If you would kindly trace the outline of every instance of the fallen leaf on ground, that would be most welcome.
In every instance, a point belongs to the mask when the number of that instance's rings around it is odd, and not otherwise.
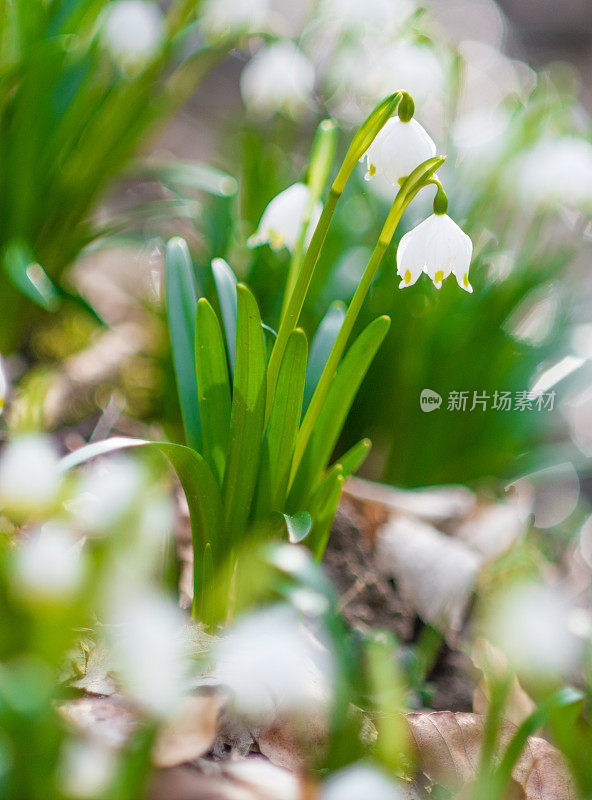
[[[462,517],[471,512],[476,504],[476,496],[466,487],[458,485],[429,487],[412,490],[405,490],[351,476],[345,484],[344,493],[363,501],[381,504],[391,511],[410,514],[426,521],[437,522]]]
[[[215,742],[219,714],[225,699],[218,695],[190,697],[185,699],[180,713],[167,724],[159,733],[152,756],[153,762],[157,767],[172,767],[195,760],[210,750]]]
[[[419,767],[431,780],[446,787],[456,793],[473,782],[479,767],[485,717],[469,713],[438,712],[424,713],[419,712],[406,715],[412,739],[416,748]],[[562,754],[548,742],[540,737],[531,736],[512,772],[514,796],[524,800],[575,800],[575,790]],[[500,748],[503,752],[516,730],[515,726],[506,721],[502,729]]]
[[[508,673],[508,661],[505,655],[484,638],[480,637],[475,642],[471,655],[471,659],[475,665],[483,674],[483,678],[475,689],[473,700],[473,711],[478,714],[486,714],[489,708],[491,683],[502,680]],[[512,678],[504,711],[504,717],[517,726],[532,713],[536,707],[534,702],[522,688],[515,674]]]
[[[60,706],[60,714],[80,732],[94,736],[101,742],[110,747],[119,748],[125,744],[133,732],[137,724],[137,719],[129,708],[121,699],[109,697],[99,697],[87,696],[70,701]]]

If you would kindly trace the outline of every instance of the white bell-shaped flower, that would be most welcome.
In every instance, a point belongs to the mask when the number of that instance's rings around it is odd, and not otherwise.
[[[296,183],[280,193],[270,201],[262,216],[256,233],[251,236],[246,244],[251,248],[264,244],[268,244],[275,250],[279,250],[285,247],[291,252],[295,249],[311,202],[310,188],[302,183]],[[322,204],[318,201],[313,207],[305,238],[305,246],[309,243],[320,217],[322,210]]]
[[[252,58],[242,71],[240,79],[240,93],[249,112],[268,118],[279,112],[283,112],[294,118],[298,117],[311,106],[315,79],[314,66],[299,48],[290,41],[284,40],[263,48]]]
[[[164,28],[163,15],[157,3],[152,0],[117,0],[107,6],[102,33],[107,46],[115,58],[124,66],[140,64],[151,58],[161,47],[164,37]]]
[[[406,122],[401,121],[398,117],[391,117],[380,131],[364,155],[367,165],[366,181],[375,176],[381,176],[394,186],[398,186],[399,179],[406,177],[417,167],[428,159],[436,155],[436,145],[422,126],[413,118]]]
[[[469,293],[473,291],[468,276],[473,247],[470,237],[446,214],[433,214],[402,237],[397,252],[397,271],[401,279],[400,288],[411,286],[417,281],[422,272],[428,274],[436,287],[441,288],[443,282],[450,274],[454,274],[460,287]]]

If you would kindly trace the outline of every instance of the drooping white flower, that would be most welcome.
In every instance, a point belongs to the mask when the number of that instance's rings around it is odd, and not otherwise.
[[[242,620],[219,642],[214,651],[216,663],[214,675],[217,680],[232,691],[237,708],[243,713],[253,718],[269,721],[276,713],[305,714],[323,708],[329,698],[333,671],[332,657],[324,642],[312,636],[302,622],[297,612],[291,606],[276,606],[252,614]]]
[[[262,32],[269,29],[270,5],[269,0],[206,0],[201,9],[200,22],[204,31],[211,36],[234,35],[244,33]]]
[[[413,118],[407,122],[403,122],[397,117],[391,117],[378,134],[362,158],[366,158],[367,168],[366,181],[377,175],[381,175],[390,183],[398,188],[399,179],[406,177],[417,167],[426,160],[436,155],[436,145],[422,126]]]
[[[512,170],[512,174],[516,179],[520,198],[525,204],[540,206],[553,206],[560,203],[573,208],[592,206],[592,145],[587,140],[573,136],[566,136],[556,139],[542,140],[520,157]]]
[[[300,49],[290,41],[282,40],[259,50],[248,63],[243,70],[240,77],[240,92],[248,111],[267,119],[280,111],[294,118],[301,116],[311,104],[315,81],[315,71],[313,65]]]
[[[374,800],[402,800],[403,795],[397,785],[382,772],[366,764],[360,763],[345,768],[336,773],[326,781],[321,794],[321,800],[359,800],[363,798],[370,798]]]
[[[490,612],[486,624],[486,633],[489,639],[504,652],[512,666],[519,673],[534,679],[568,677],[578,667],[583,651],[582,642],[571,629],[571,620],[574,610],[567,596],[558,589],[534,583],[526,583],[509,590]]]
[[[441,288],[443,282],[452,272],[455,276],[459,286],[467,292],[473,292],[468,276],[473,247],[470,237],[446,214],[433,214],[402,237],[397,252],[397,271],[402,280],[399,288],[404,288],[415,284],[422,272],[428,274],[436,287]]]
[[[306,215],[310,207],[311,196],[309,187],[302,183],[297,183],[284,190],[271,200],[263,213],[256,233],[250,237],[247,243],[250,248],[268,243],[275,250],[279,250],[285,247],[292,252],[295,248],[299,238]],[[322,204],[318,201],[313,207],[305,239],[306,246],[310,241],[322,212]]]
[[[85,473],[81,481],[76,498],[68,504],[79,526],[90,534],[101,534],[120,521],[136,500],[144,484],[145,476],[143,470],[137,462],[125,456],[120,456],[93,463]]]
[[[26,599],[49,601],[59,601],[69,598],[81,585],[85,571],[85,564],[80,546],[81,542],[70,530],[56,523],[48,523],[41,528],[33,532],[18,548],[15,554],[15,590]]]
[[[147,711],[157,717],[164,718],[175,712],[183,696],[187,691],[187,648],[185,620],[179,608],[170,601],[147,590],[130,593],[120,593],[116,607],[111,610],[110,617],[113,649],[117,667],[117,675],[128,695]]]
[[[58,469],[58,454],[50,438],[40,435],[24,435],[9,442],[0,455],[0,506],[12,513],[19,515],[35,514],[46,510],[56,499],[60,485],[60,475]]]
[[[159,49],[162,43],[164,34],[163,15],[157,3],[152,0],[116,0],[107,6],[103,26],[103,37],[106,44],[115,59],[121,61],[123,65],[132,65],[144,62],[152,57]]]

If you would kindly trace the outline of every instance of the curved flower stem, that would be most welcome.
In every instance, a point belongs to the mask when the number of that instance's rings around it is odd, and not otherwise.
[[[313,395],[297,437],[291,475],[293,480],[313,430],[315,424],[328,394],[331,383],[339,365],[355,323],[386,251],[393,237],[404,210],[421,189],[429,183],[434,173],[445,160],[441,155],[423,163],[405,180],[392,205],[377,243],[348,308],[343,322]]]
[[[401,93],[396,93],[383,100],[372,112],[353,138],[342,165],[333,183],[312,238],[301,265],[279,326],[278,334],[268,363],[267,379],[266,424],[270,414],[280,367],[289,336],[297,325],[311,280],[336,207],[351,173],[378,133],[392,114],[401,99]]]

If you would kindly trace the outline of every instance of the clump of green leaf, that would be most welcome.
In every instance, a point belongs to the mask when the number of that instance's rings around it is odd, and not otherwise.
[[[0,3],[0,319],[0,350],[7,352],[19,344],[23,329],[35,309],[55,310],[67,293],[61,282],[62,273],[84,247],[101,233],[88,220],[109,183],[127,166],[149,134],[166,119],[226,50],[226,42],[208,46],[191,37],[191,23],[201,3],[174,0],[162,20],[162,34],[157,46],[132,71],[110,51],[104,30],[106,17],[117,4],[103,0],[53,0],[18,0]]]

